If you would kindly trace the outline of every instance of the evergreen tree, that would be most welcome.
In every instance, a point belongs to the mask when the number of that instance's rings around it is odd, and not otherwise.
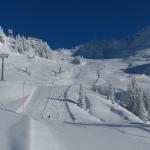
[[[86,106],[85,101],[85,95],[82,84],[80,84],[79,93],[79,107],[83,108],[84,110]]]
[[[0,35],[1,37],[3,33],[3,29],[0,25]]]
[[[110,81],[108,83],[107,98],[108,99],[113,101],[114,99],[114,90],[112,85]]]
[[[19,34],[16,36],[15,43],[15,48],[14,48],[16,52],[28,54],[30,50],[31,51],[32,50],[34,54],[40,57],[49,58],[50,58],[51,54],[51,49],[46,42],[43,42],[42,40],[34,38],[27,38],[29,39],[25,38],[27,37],[21,36]]]
[[[138,87],[135,79],[133,77],[130,83],[127,88],[127,95],[126,102],[128,110],[130,110],[133,114],[134,112],[135,102],[137,95],[137,91],[138,91],[137,87]]]
[[[150,121],[150,108],[147,113],[147,120]]]
[[[147,120],[150,121],[150,96],[148,94],[144,94],[143,98],[144,96],[144,101],[147,113]]]
[[[127,91],[127,95],[126,102],[128,110],[129,110],[143,120],[146,120],[146,113],[143,97],[143,93],[140,88],[139,88],[135,79],[136,78],[132,78],[132,79],[129,85],[128,86]]]
[[[136,103],[137,103],[137,108],[134,109],[137,109],[137,116],[142,120],[146,121],[146,116],[147,118],[146,113],[146,111],[143,99],[143,95],[141,90],[139,88],[139,95],[138,93],[139,98],[138,96]]]

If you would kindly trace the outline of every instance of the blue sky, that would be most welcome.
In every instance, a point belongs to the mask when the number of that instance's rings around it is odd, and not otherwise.
[[[42,39],[48,41],[49,45],[54,48],[65,47],[71,47],[81,43],[96,39],[108,39],[113,38],[124,37],[132,34],[138,30],[146,26],[150,25],[150,0],[0,0],[0,24],[5,30],[9,28],[13,28],[15,34],[19,33],[26,36],[34,36]]]

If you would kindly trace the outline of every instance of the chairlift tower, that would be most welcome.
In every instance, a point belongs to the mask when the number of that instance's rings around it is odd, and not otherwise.
[[[8,29],[8,31],[9,37],[13,37],[13,30],[12,29]]]
[[[2,63],[1,76],[1,81],[4,81],[4,59],[7,58],[8,58],[8,54],[0,54],[0,58],[2,58]]]

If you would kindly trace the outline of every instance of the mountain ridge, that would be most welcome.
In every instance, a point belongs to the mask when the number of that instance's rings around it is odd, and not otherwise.
[[[81,55],[86,58],[98,59],[101,58],[119,58],[128,57],[134,55],[136,51],[143,50],[149,48],[150,48],[150,26],[148,26],[138,31],[134,34],[125,38],[105,40],[97,40],[91,41],[81,45],[77,46],[76,51],[74,51],[74,55],[77,56],[77,55]]]

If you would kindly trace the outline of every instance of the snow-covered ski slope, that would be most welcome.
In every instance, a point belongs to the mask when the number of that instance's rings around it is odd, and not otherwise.
[[[5,60],[5,81],[0,83],[0,145],[2,150],[63,150],[98,150],[102,149],[111,150],[127,150],[125,149],[134,150],[149,150],[150,146],[150,125],[144,123],[137,117],[122,107],[115,103],[114,104],[103,96],[89,90],[90,82],[96,79],[96,72],[98,67],[101,71],[101,78],[97,81],[102,84],[103,84],[111,80],[117,88],[125,88],[128,82],[131,77],[122,71],[129,64],[121,59],[95,60],[87,60],[87,63],[83,65],[76,65],[72,63],[73,58],[67,52],[63,56],[63,59],[59,52],[54,52],[52,59],[40,58],[36,56],[32,58],[27,55],[24,55],[14,52],[10,45],[11,41],[7,36],[4,44],[0,43],[0,52],[9,53],[9,57]],[[78,105],[79,89],[80,83],[82,83],[86,98],[86,109],[81,109]],[[143,87],[148,87],[150,82],[150,78],[137,75],[136,77]],[[61,73],[59,73],[60,65],[62,69]]]

